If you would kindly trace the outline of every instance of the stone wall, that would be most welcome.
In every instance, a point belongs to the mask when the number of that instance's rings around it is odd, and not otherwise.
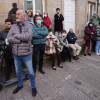
[[[21,9],[25,8],[24,7],[23,8],[24,4],[23,0],[0,0],[0,29],[1,31],[4,27],[4,22],[8,15],[9,10],[12,8],[12,3],[17,3],[19,8]]]
[[[48,13],[53,25],[53,29],[54,27],[54,16],[56,12],[56,8],[60,8],[61,10],[62,15],[63,13],[63,9],[62,4],[63,6],[63,0],[45,0],[46,2],[45,7],[46,5],[46,12],[48,12]]]
[[[76,15],[75,13],[76,17],[75,19],[76,19],[75,23],[76,21],[75,25],[76,23],[75,27],[76,25],[75,29],[76,27],[76,33],[79,39],[78,40],[79,44],[84,44],[84,29],[87,24],[87,7],[88,1],[90,1],[96,3],[96,0],[76,0]],[[96,7],[95,11],[97,9]]]

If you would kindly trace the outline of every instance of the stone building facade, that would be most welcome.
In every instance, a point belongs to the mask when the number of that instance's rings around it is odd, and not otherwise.
[[[31,9],[35,14],[36,9],[40,9],[42,14],[44,11],[48,12],[49,15],[53,24],[54,27],[54,15],[56,12],[56,8],[60,7],[59,8],[61,9],[61,13],[63,14],[65,18],[64,23],[64,27],[68,32],[69,30],[69,28],[73,28],[75,31],[79,39],[78,42],[81,44],[83,44],[84,38],[83,40],[84,34],[84,28],[89,20],[90,16],[94,13],[92,12],[97,12],[97,0],[0,0],[0,31],[4,26],[4,21],[7,17],[8,16],[8,12],[12,7],[12,3],[16,2],[18,4],[18,8],[26,10]],[[98,12],[100,15],[100,6]],[[31,6],[33,7],[30,7]]]

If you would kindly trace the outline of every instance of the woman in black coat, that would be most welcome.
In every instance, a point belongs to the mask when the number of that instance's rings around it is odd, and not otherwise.
[[[63,23],[62,23],[64,20],[64,18],[62,14],[60,14],[60,9],[58,8],[57,7],[56,12],[57,12],[54,17],[54,26],[55,36],[58,37],[58,36],[61,32],[63,29]]]

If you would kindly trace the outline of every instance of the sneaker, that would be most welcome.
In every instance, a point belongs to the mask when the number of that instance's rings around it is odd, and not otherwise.
[[[58,67],[63,68],[63,66],[62,65],[58,65]]]
[[[32,88],[32,96],[36,96],[37,92],[37,89],[36,88]]]
[[[100,53],[97,53],[95,54],[99,56],[100,54]]]
[[[42,69],[38,71],[42,74],[46,74],[45,73]]]
[[[13,92],[13,94],[15,94],[20,91],[23,87],[22,85],[21,87],[17,87]]]
[[[55,66],[52,67],[54,71],[55,69],[56,71],[56,67]]]

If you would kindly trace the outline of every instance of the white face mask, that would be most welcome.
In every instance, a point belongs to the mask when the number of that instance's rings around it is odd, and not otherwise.
[[[39,15],[39,13],[36,13],[36,15]]]
[[[19,23],[22,21],[20,19],[16,19],[16,22]]]
[[[63,34],[61,35],[66,36],[66,34]]]
[[[47,17],[47,15],[43,15],[46,17]]]
[[[52,35],[54,33],[50,32],[49,35]]]
[[[90,27],[93,27],[93,24],[90,24]]]

